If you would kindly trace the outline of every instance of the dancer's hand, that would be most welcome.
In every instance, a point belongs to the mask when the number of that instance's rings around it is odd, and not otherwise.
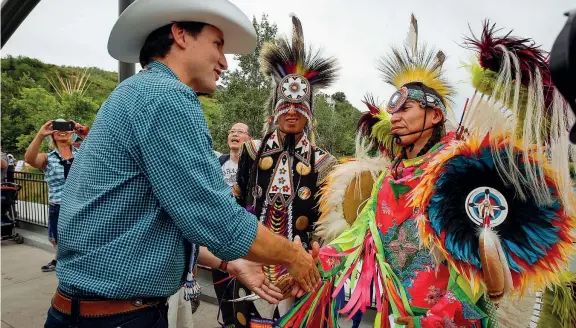
[[[296,236],[294,239],[293,244],[297,247],[294,247],[297,251],[294,261],[286,266],[289,273],[295,280],[306,292],[310,292],[318,286],[320,279],[316,264],[317,260],[317,252],[314,257],[306,252],[304,248],[302,247],[300,237]],[[314,243],[313,247],[319,248],[318,247],[317,243]]]
[[[262,264],[242,259],[236,260],[228,263],[227,270],[230,274],[234,275],[239,281],[261,298],[272,304],[277,304],[284,298],[280,289],[270,283],[266,278],[262,269]]]
[[[291,292],[291,296],[294,297],[299,298],[303,296],[306,292],[296,281],[292,279],[290,282],[293,286]]]
[[[306,292],[302,286],[293,279],[291,279],[290,284],[293,286],[291,292],[291,296],[299,298],[303,296]],[[317,260],[319,253],[319,246],[318,242],[314,242],[312,246],[312,250],[310,252],[314,261],[317,262]]]
[[[400,317],[395,320],[396,325],[397,324],[398,324],[406,326],[406,328],[415,328],[414,319],[413,317]]]

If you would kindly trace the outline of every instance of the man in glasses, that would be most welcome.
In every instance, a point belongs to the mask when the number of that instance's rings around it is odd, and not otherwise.
[[[238,167],[238,162],[240,158],[240,149],[243,143],[251,139],[250,132],[248,125],[237,121],[230,129],[228,135],[229,154],[222,154],[219,159],[225,181],[231,188],[236,184],[236,175]]]
[[[240,158],[240,149],[243,143],[252,139],[250,135],[250,130],[247,124],[237,122],[229,129],[228,138],[229,154],[220,154],[219,159],[225,182],[232,188],[232,192],[235,196],[239,196],[238,189],[233,187],[236,183],[236,176],[238,168],[238,162]],[[212,274],[215,292],[221,307],[223,322],[225,327],[234,327],[234,316],[232,304],[221,299],[227,300],[232,299],[232,288],[228,288],[229,281],[222,281],[230,275],[226,272],[223,272],[213,268]]]

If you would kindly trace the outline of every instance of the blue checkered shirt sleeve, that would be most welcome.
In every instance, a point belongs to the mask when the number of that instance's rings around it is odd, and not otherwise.
[[[193,92],[180,89],[168,90],[151,101],[134,115],[132,126],[143,168],[144,173],[150,181],[153,191],[161,206],[174,221],[186,239],[193,243],[204,245],[216,256],[224,260],[231,260],[245,256],[255,239],[258,222],[256,218],[236,203],[223,179],[219,164],[212,150],[212,142],[203,115],[201,105]]]

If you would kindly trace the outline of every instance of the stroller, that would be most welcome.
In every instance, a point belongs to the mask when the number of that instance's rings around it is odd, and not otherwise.
[[[13,183],[3,183],[0,185],[1,197],[1,240],[13,240],[19,244],[23,243],[23,237],[17,233],[14,233],[14,229],[16,225],[16,203],[21,186]]]

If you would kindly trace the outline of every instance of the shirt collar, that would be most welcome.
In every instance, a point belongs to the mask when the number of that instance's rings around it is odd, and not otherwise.
[[[180,80],[176,74],[166,65],[165,64],[158,61],[151,61],[149,64],[144,67],[143,71],[147,71],[158,72],[168,75],[176,79]]]

